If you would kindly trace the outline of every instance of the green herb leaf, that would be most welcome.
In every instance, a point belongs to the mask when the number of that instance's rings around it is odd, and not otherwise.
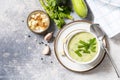
[[[41,4],[48,14],[53,21],[54,19],[55,24],[57,25],[59,29],[62,28],[62,27],[65,23],[64,19],[66,18],[71,19],[72,19],[74,18],[70,15],[71,9],[67,4],[68,2],[68,0],[39,0]]]
[[[95,45],[96,43],[96,38],[91,39],[89,41],[90,45]]]
[[[63,26],[65,23],[66,22],[62,19],[56,20],[58,19],[54,19],[54,21],[60,30],[61,26]]]
[[[87,42],[80,40],[79,42],[80,44],[78,46],[79,53],[85,53],[90,54],[91,52],[95,52],[96,50],[96,38],[91,38],[93,39],[88,40],[88,42]]]
[[[96,51],[96,46],[92,46],[94,47],[91,47],[91,51],[94,52]]]
[[[65,10],[63,8],[58,6],[58,10],[61,11]]]
[[[75,50],[77,51],[74,51],[78,56],[82,57],[82,55],[79,50]]]
[[[82,45],[87,46],[89,44],[81,40],[78,42],[82,44]]]
[[[78,45],[78,48],[84,48],[86,46],[82,45]]]
[[[89,52],[91,51],[85,50],[82,52],[89,54],[91,53]]]

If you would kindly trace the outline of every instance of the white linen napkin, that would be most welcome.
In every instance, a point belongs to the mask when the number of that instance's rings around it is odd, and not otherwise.
[[[120,7],[120,0],[99,0],[101,1],[108,4],[118,7]]]
[[[116,7],[116,6],[109,5],[109,2],[104,3],[100,0],[86,0],[89,6],[93,13],[94,17],[94,23],[99,23],[104,30],[107,34],[109,38],[113,37],[117,34],[120,33],[120,7]],[[119,1],[120,4],[120,0],[115,0],[118,1]],[[112,1],[112,0],[108,0],[110,1]],[[107,0],[105,0],[107,1],[109,1]]]

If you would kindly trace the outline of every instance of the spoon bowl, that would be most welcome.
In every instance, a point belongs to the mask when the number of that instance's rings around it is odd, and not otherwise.
[[[92,24],[90,27],[90,31],[94,33],[95,35],[96,33],[96,37],[97,36],[99,40],[103,40],[104,36],[105,36],[105,32],[99,27],[101,25],[97,24]]]

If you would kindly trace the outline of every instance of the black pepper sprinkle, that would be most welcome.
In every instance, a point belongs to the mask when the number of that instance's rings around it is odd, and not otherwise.
[[[41,44],[41,42],[38,43]]]
[[[47,44],[44,45],[47,46]]]
[[[44,44],[44,42],[40,42],[43,44]]]
[[[40,59],[43,60],[43,58]]]
[[[21,21],[24,22],[24,20]]]
[[[28,35],[29,38],[32,36]]]
[[[50,62],[53,63],[53,61]]]

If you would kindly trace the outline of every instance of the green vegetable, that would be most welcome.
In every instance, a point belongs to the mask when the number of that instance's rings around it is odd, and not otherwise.
[[[75,52],[78,56],[82,57],[82,55],[79,50],[76,50]]]
[[[72,0],[72,3],[75,11],[79,16],[83,18],[87,17],[88,11],[87,7],[84,1],[85,0]]]
[[[96,38],[92,38],[94,39],[90,39],[90,40],[86,42],[81,40],[79,42],[78,49],[75,51],[74,51],[77,55],[81,57],[82,56],[81,52],[82,53],[90,54],[92,52],[96,52]]]
[[[50,17],[52,20],[53,18],[54,23],[55,22],[59,29],[62,28],[62,27],[65,23],[64,19],[66,18],[71,19],[73,19],[72,15],[71,17],[70,14],[71,10],[69,6],[68,7],[67,2],[70,0],[39,0],[41,4],[46,11]]]

